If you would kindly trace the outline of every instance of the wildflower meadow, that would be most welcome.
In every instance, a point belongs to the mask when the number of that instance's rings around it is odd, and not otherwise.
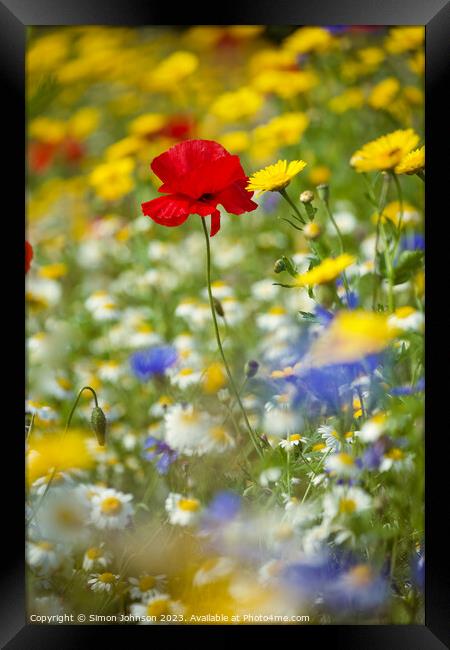
[[[123,27],[29,27],[27,50],[27,213],[25,256],[27,327],[26,461],[27,615],[29,622],[47,624],[57,621],[91,624],[423,624],[424,548],[424,113],[424,28],[419,26],[250,26]]]

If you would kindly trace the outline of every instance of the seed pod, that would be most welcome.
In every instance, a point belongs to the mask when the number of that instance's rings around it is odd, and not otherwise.
[[[278,274],[285,270],[286,268],[284,260],[281,258],[277,260],[274,265],[274,272]]]
[[[225,315],[224,310],[222,304],[217,298],[213,297],[213,301],[215,310],[218,315],[223,318]]]
[[[304,204],[308,204],[312,202],[314,198],[314,195],[312,191],[308,190],[304,191],[300,194],[300,201]]]
[[[91,425],[93,430],[96,435],[99,446],[105,446],[106,438],[106,419],[105,415],[103,411],[100,407],[96,406],[92,411],[91,418]]]
[[[329,186],[326,184],[321,184],[316,188],[320,199],[325,202],[328,202],[329,196]]]
[[[251,378],[255,376],[257,374],[259,367],[259,363],[255,360],[249,360],[246,364],[245,369],[245,373],[247,378]]]

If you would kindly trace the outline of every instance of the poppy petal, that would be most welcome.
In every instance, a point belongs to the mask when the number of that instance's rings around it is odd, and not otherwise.
[[[213,196],[226,188],[237,180],[246,178],[238,156],[229,155],[200,166],[183,175],[178,177],[167,183],[164,183],[159,189],[160,192],[171,193],[179,193],[197,199],[205,195]]]
[[[234,214],[244,214],[242,213],[255,210],[258,206],[255,202],[251,200],[253,193],[246,190],[245,187],[247,183],[246,178],[235,182],[215,196],[215,200],[224,207],[227,212]]]
[[[151,164],[151,168],[156,175],[165,183],[169,183],[179,178],[203,165],[208,164],[219,158],[231,155],[218,143],[211,140],[189,140],[178,143],[154,159]]]
[[[180,225],[185,222],[191,212],[190,209],[192,202],[188,199],[174,195],[169,195],[146,202],[142,203],[141,207],[144,215],[148,216],[158,224],[172,227]]]
[[[216,209],[211,215],[210,237],[213,237],[220,229],[220,212]]]

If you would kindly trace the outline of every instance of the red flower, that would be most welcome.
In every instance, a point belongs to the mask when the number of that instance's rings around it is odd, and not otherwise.
[[[33,249],[31,245],[28,241],[25,240],[25,272],[26,274],[29,270],[31,265],[31,261],[33,258]]]
[[[180,225],[186,221],[189,215],[197,214],[203,217],[211,215],[211,224],[210,237],[214,236],[220,229],[220,214],[216,205],[221,204],[228,213],[241,214],[254,210],[258,205],[251,200],[253,193],[246,190],[247,178],[243,170],[238,156],[232,155],[216,142],[207,140],[189,140],[177,144],[153,160],[151,167],[154,172],[163,182],[158,191],[169,195],[143,203],[142,207],[143,213],[161,225],[172,227]]]

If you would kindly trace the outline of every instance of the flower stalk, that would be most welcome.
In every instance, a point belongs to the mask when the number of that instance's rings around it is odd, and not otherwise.
[[[242,414],[251,439],[256,450],[261,457],[262,455],[261,447],[258,442],[257,437],[250,424],[249,420],[230,370],[222,345],[217,319],[214,299],[211,286],[211,255],[209,237],[204,218],[201,218],[202,226],[205,238],[206,246],[206,259],[207,281],[207,287],[216,340],[228,378],[230,385]]]

